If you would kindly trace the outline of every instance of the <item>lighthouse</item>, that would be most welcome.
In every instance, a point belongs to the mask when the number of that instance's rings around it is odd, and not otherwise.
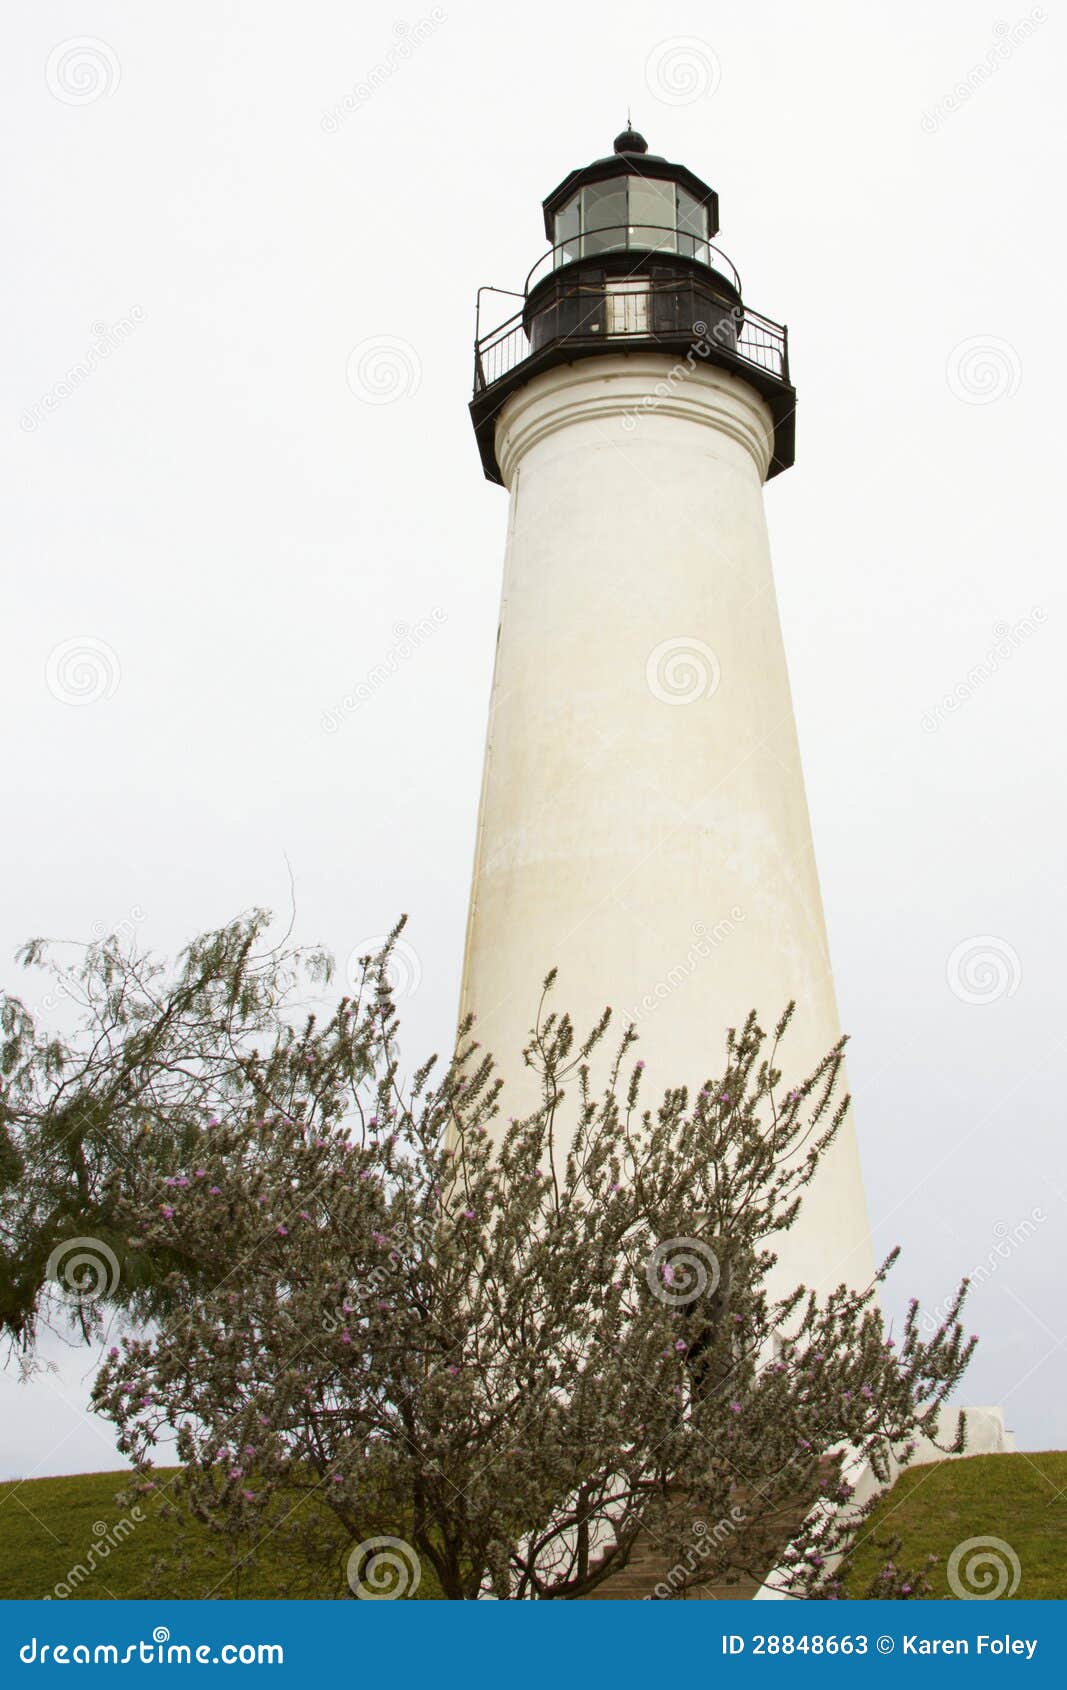
[[[718,194],[689,169],[650,152],[642,135],[627,127],[608,155],[570,173],[542,203],[549,251],[533,266],[507,320],[486,326],[488,288],[480,292],[472,418],[484,472],[509,493],[506,551],[460,1004],[504,1076],[506,1115],[536,1106],[535,1079],[521,1061],[546,972],[558,969],[553,1007],[570,1013],[581,1033],[611,1004],[617,1033],[633,1021],[645,1063],[642,1102],[653,1108],[667,1085],[696,1087],[723,1068],[725,1034],[755,1008],[768,1028],[791,999],[798,1007],[781,1056],[786,1079],[805,1077],[841,1036],[768,544],[763,485],[794,464],[795,403],[785,328],[748,305],[737,270],[718,247]],[[809,1191],[797,1224],[778,1241],[782,1286],[868,1283],[873,1267],[857,1146],[848,1118]]]

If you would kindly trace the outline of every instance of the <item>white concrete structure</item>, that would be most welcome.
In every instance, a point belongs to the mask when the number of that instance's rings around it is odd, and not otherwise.
[[[840,1034],[764,516],[763,485],[773,455],[775,426],[768,403],[736,359],[683,358],[621,334],[611,282],[603,352],[545,368],[512,388],[495,417],[495,458],[512,501],[461,1000],[506,1078],[505,1114],[520,1114],[534,1104],[533,1078],[520,1062],[546,972],[559,967],[554,1003],[586,1029],[610,1002],[618,1031],[636,1021],[649,1105],[667,1085],[697,1085],[722,1068],[724,1034],[754,1007],[770,1028],[790,998],[799,1006],[784,1052],[786,1077],[805,1077]],[[867,1283],[873,1270],[859,1162],[851,1125],[847,1122],[782,1249],[781,1275],[791,1284]]]

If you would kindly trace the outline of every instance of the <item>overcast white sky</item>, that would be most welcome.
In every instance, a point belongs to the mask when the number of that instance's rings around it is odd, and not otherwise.
[[[1067,636],[1062,537],[1062,18],[1057,7],[830,3],[494,5],[189,0],[180,7],[46,0],[20,9],[0,64],[9,298],[4,316],[7,602],[0,673],[6,719],[3,978],[34,996],[9,959],[27,934],[82,936],[135,919],[143,942],[165,950],[254,903],[288,906],[287,855],[296,875],[298,935],[347,956],[408,911],[419,980],[404,1006],[413,1051],[447,1044],[455,1012],[498,601],[507,495],[483,481],[467,414],[475,288],[517,287],[544,246],[539,200],[569,170],[608,150],[629,106],[653,149],[686,163],[720,190],[723,246],[740,267],[748,303],[789,325],[799,407],[797,462],[766,494],[779,593],[877,1246],[904,1245],[890,1303],[942,1299],[963,1272],[980,1273],[970,1320],[983,1339],[964,1398],[1003,1405],[1023,1448],[1067,1445],[1065,1316],[1063,699]],[[49,1344],[60,1369],[25,1385],[0,1377],[0,1477],[117,1466],[109,1430],[83,1413],[93,1358]],[[434,631],[332,734],[322,722],[425,619]],[[383,337],[391,403],[371,403],[361,343]],[[111,350],[66,394],[63,379],[103,339]],[[409,49],[367,98],[364,86],[401,41]]]

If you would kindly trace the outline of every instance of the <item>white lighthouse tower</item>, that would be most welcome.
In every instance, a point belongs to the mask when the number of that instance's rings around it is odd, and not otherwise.
[[[608,156],[570,174],[543,202],[550,252],[531,272],[515,317],[478,340],[472,416],[487,477],[509,489],[510,515],[460,1010],[477,1016],[476,1036],[502,1067],[507,1114],[533,1107],[532,1078],[520,1062],[545,973],[558,967],[555,1004],[587,1029],[610,1002],[618,1029],[635,1020],[646,1065],[643,1099],[652,1106],[666,1085],[697,1085],[722,1067],[724,1033],[755,1007],[768,1027],[792,998],[798,1009],[783,1054],[786,1077],[802,1077],[828,1052],[840,1032],[764,517],[763,482],[793,464],[795,393],[789,379],[786,331],[745,304],[736,270],[711,242],[718,231],[718,195],[687,169],[649,153],[644,138],[628,128]],[[873,1272],[865,1204],[853,1128],[846,1122],[779,1253],[783,1280],[817,1286],[866,1282]]]

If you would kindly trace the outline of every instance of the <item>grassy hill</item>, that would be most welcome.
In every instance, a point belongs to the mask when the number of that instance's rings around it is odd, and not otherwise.
[[[231,1546],[186,1517],[165,1516],[151,1499],[141,1501],[142,1520],[133,1523],[129,1507],[116,1505],[116,1496],[130,1480],[127,1473],[105,1473],[0,1484],[0,1598],[219,1598],[348,1597],[345,1569],[350,1546],[324,1513],[307,1514],[308,1502],[299,1498],[279,1508],[274,1528],[251,1560],[235,1572],[232,1563],[251,1546]],[[907,1472],[882,1500],[860,1552],[856,1588],[864,1588],[884,1558],[874,1540],[892,1534],[903,1538],[902,1562],[914,1567],[934,1552],[940,1561],[930,1576],[936,1596],[950,1595],[946,1566],[955,1547],[969,1538],[998,1537],[1017,1555],[1022,1573],[1014,1598],[1067,1598],[1067,1452],[973,1457]],[[424,1566],[418,1598],[439,1596],[431,1571]],[[156,1475],[164,1488],[173,1474],[163,1469]],[[396,1533],[396,1527],[383,1518],[380,1531]]]
[[[131,1481],[126,1471],[0,1484],[0,1598],[154,1599],[173,1598],[347,1598],[346,1563],[351,1545],[328,1515],[298,1496],[278,1509],[271,1534],[260,1544],[253,1558],[235,1571],[233,1564],[253,1546],[230,1544],[184,1514],[166,1514],[151,1497],[137,1501],[142,1518],[134,1518],[129,1504],[118,1505],[115,1498]],[[438,1595],[430,1569],[424,1566],[418,1597]],[[175,1470],[160,1469],[155,1476],[164,1490]],[[382,1533],[397,1530],[383,1521]]]
[[[1018,1557],[1021,1573],[1014,1600],[1067,1598],[1067,1451],[976,1456],[907,1471],[883,1497],[868,1527],[869,1539],[859,1550],[855,1588],[864,1588],[884,1559],[873,1540],[893,1535],[903,1540],[898,1563],[916,1568],[931,1553],[938,1555],[938,1564],[928,1576],[936,1598],[953,1595],[948,1583],[948,1564],[954,1548],[972,1538],[999,1538]],[[998,1563],[1008,1567],[1007,1583],[1014,1576],[1009,1558],[994,1550]]]

